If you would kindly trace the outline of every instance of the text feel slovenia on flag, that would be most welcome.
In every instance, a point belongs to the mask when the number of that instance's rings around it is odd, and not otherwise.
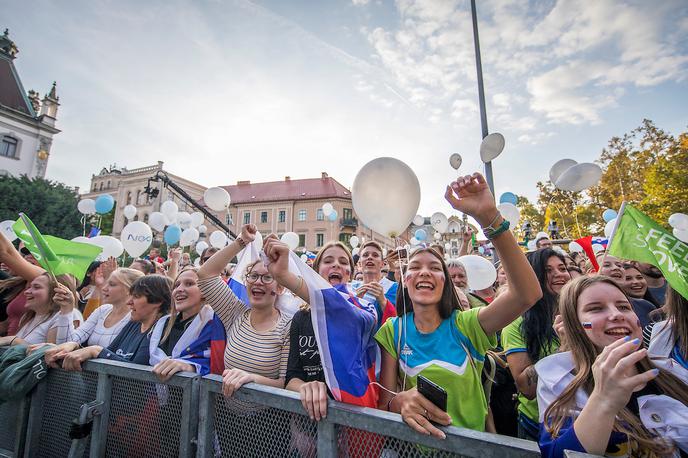
[[[679,240],[649,217],[627,203],[612,239],[609,254],[626,259],[649,263],[659,268],[672,288],[688,299],[688,245]]]
[[[47,235],[43,236],[26,215],[20,213],[20,217],[12,227],[15,232],[42,267],[54,275],[71,274],[81,283],[89,266],[102,251],[102,248],[93,245],[71,241]]]

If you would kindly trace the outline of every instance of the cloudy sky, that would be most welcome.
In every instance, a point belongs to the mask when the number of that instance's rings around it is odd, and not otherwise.
[[[453,151],[464,156],[463,174],[482,169],[478,152],[481,139],[469,0],[418,0],[202,1],[0,0],[4,14],[0,26],[8,28],[20,51],[16,64],[25,87],[45,93],[56,79],[61,104],[57,126],[64,131],[55,138],[47,176],[74,186],[88,187],[91,175],[110,163],[133,168],[165,161],[165,168],[207,186],[232,184],[239,180],[264,181],[318,176],[324,170],[349,187],[363,164],[378,156],[395,156],[413,167],[422,186],[421,213],[450,210],[442,197],[445,184],[457,175],[447,161]],[[489,128],[504,134],[508,146],[493,163],[497,194],[508,191],[535,197],[535,181],[546,179],[551,164],[565,157],[587,162],[596,159],[609,138],[637,127],[646,116],[671,133],[683,132],[688,124],[688,4],[684,1],[480,0],[478,9]]]

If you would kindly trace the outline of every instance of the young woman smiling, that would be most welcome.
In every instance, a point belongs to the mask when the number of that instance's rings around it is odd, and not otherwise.
[[[255,239],[257,231],[254,225],[244,225],[241,230],[241,234],[230,244],[211,256],[198,270],[198,285],[202,294],[223,323],[228,337],[224,357],[223,391],[226,396],[230,396],[245,383],[253,382],[283,388],[289,350],[289,330],[291,319],[274,307],[276,300],[281,291],[281,286],[277,283],[261,261],[249,265],[245,273],[245,278],[249,304],[244,304],[219,276],[227,265],[244,247]]]
[[[490,238],[502,261],[510,287],[488,306],[462,311],[444,260],[435,250],[429,248],[416,250],[410,257],[403,284],[399,289],[396,304],[398,317],[388,320],[377,333],[376,338],[382,349],[381,384],[391,392],[400,391],[395,396],[384,390],[379,399],[379,407],[399,413],[409,426],[421,433],[443,438],[445,434],[430,422],[458,426],[484,431],[488,408],[481,381],[481,372],[486,351],[496,345],[496,333],[533,305],[542,296],[537,279],[504,220],[496,209],[493,197],[482,175],[476,174],[459,178],[449,186],[445,195],[452,207],[475,218]],[[448,394],[446,413],[416,391],[416,385],[419,374],[444,388]]]
[[[119,268],[112,273],[101,288],[99,295],[105,303],[94,311],[83,324],[76,329],[70,326],[68,341],[45,351],[45,360],[49,365],[54,366],[57,360],[61,360],[70,352],[83,346],[98,345],[106,348],[117,336],[130,320],[130,310],[128,304],[130,297],[129,291],[134,282],[144,275],[135,269]]]
[[[173,307],[173,313],[158,320],[152,334],[150,344],[150,364],[154,366],[153,371],[161,380],[165,381],[179,371],[195,372],[201,375],[205,375],[211,372],[211,345],[219,328],[222,343],[224,343],[224,331],[221,323],[209,305],[204,305],[204,298],[198,286],[198,276],[195,268],[187,268],[180,273],[175,280],[172,293]]]
[[[669,372],[654,368],[647,355],[647,350],[640,347],[641,329],[632,307],[622,289],[614,280],[604,276],[580,277],[570,283],[561,291],[560,306],[564,332],[571,351],[554,354],[537,362],[536,367],[539,378],[537,391],[541,425],[540,447],[543,457],[560,458],[565,449],[599,455],[659,457],[664,456],[678,456],[678,445],[684,454],[688,447],[685,431],[688,414],[688,387]]]
[[[543,297],[531,308],[502,331],[502,341],[508,364],[518,391],[518,437],[524,439],[537,440],[539,434],[538,409],[536,398],[537,379],[534,364],[541,359],[557,351],[560,341],[553,327],[556,313],[558,312],[558,299],[560,291],[571,278],[562,255],[550,248],[544,248],[528,254],[528,259],[543,291]]]

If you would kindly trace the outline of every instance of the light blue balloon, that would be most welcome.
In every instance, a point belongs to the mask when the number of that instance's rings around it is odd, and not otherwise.
[[[501,195],[500,199],[500,203],[510,203],[516,206],[518,202],[518,198],[514,193],[510,192],[506,192]]]
[[[175,225],[170,225],[165,229],[164,236],[164,240],[166,244],[171,245],[178,243],[180,239],[182,231],[180,227]]]
[[[333,210],[328,216],[329,221],[331,221],[333,222],[337,220],[338,216],[338,215],[336,210]]]
[[[105,214],[109,212],[113,209],[114,205],[114,198],[110,195],[106,194],[98,197],[95,201],[95,209],[98,214]]]
[[[603,218],[605,222],[608,222],[617,217],[617,213],[615,210],[611,209],[606,209],[603,213]]]
[[[479,253],[481,254],[485,254],[485,248],[482,246],[481,245],[478,249]]]
[[[417,240],[422,241],[426,240],[427,236],[427,235],[426,231],[422,229],[417,229],[419,230],[416,230],[414,235]]]

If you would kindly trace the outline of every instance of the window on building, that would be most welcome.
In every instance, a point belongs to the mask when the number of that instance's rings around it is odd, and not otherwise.
[[[245,211],[247,212],[244,212],[244,220],[243,224],[250,224],[250,219],[251,213],[249,211]]]
[[[260,216],[260,222],[263,223],[267,223],[268,221],[268,212],[266,211],[261,211]]]
[[[348,246],[349,242],[349,240],[353,234],[341,233],[339,235],[339,241],[344,243],[344,244]]]
[[[132,196],[130,191],[128,191],[127,194],[126,201],[127,205],[131,204],[131,198]]]
[[[280,210],[279,212],[278,221],[279,223],[283,223],[286,222],[286,211],[284,210]]]
[[[301,247],[305,247],[306,245],[306,234],[299,234],[299,246]]]
[[[324,216],[322,208],[318,208],[316,211],[316,220],[318,221],[322,221],[324,220]]]
[[[307,213],[305,209],[301,209],[298,213],[298,221],[306,221]]]
[[[99,190],[102,190],[103,188],[103,183],[102,181],[99,185]]]
[[[233,221],[231,213],[228,212],[226,215],[225,219],[225,223],[230,226],[233,225]]]
[[[8,136],[3,136],[0,145],[0,156],[12,158],[17,158],[17,151],[18,139]]]
[[[135,205],[139,205],[140,201],[139,203],[140,195],[140,190],[137,190],[136,193],[136,200]]]
[[[111,182],[109,179],[107,182],[107,189],[110,189],[111,187]]]
[[[322,247],[324,244],[324,234],[320,233],[319,233],[317,234],[316,235],[316,247]]]
[[[144,216],[144,223],[148,223],[149,218],[149,214],[147,213],[145,213]]]
[[[345,219],[352,219],[353,217],[353,212],[351,208],[344,208],[342,217]]]

